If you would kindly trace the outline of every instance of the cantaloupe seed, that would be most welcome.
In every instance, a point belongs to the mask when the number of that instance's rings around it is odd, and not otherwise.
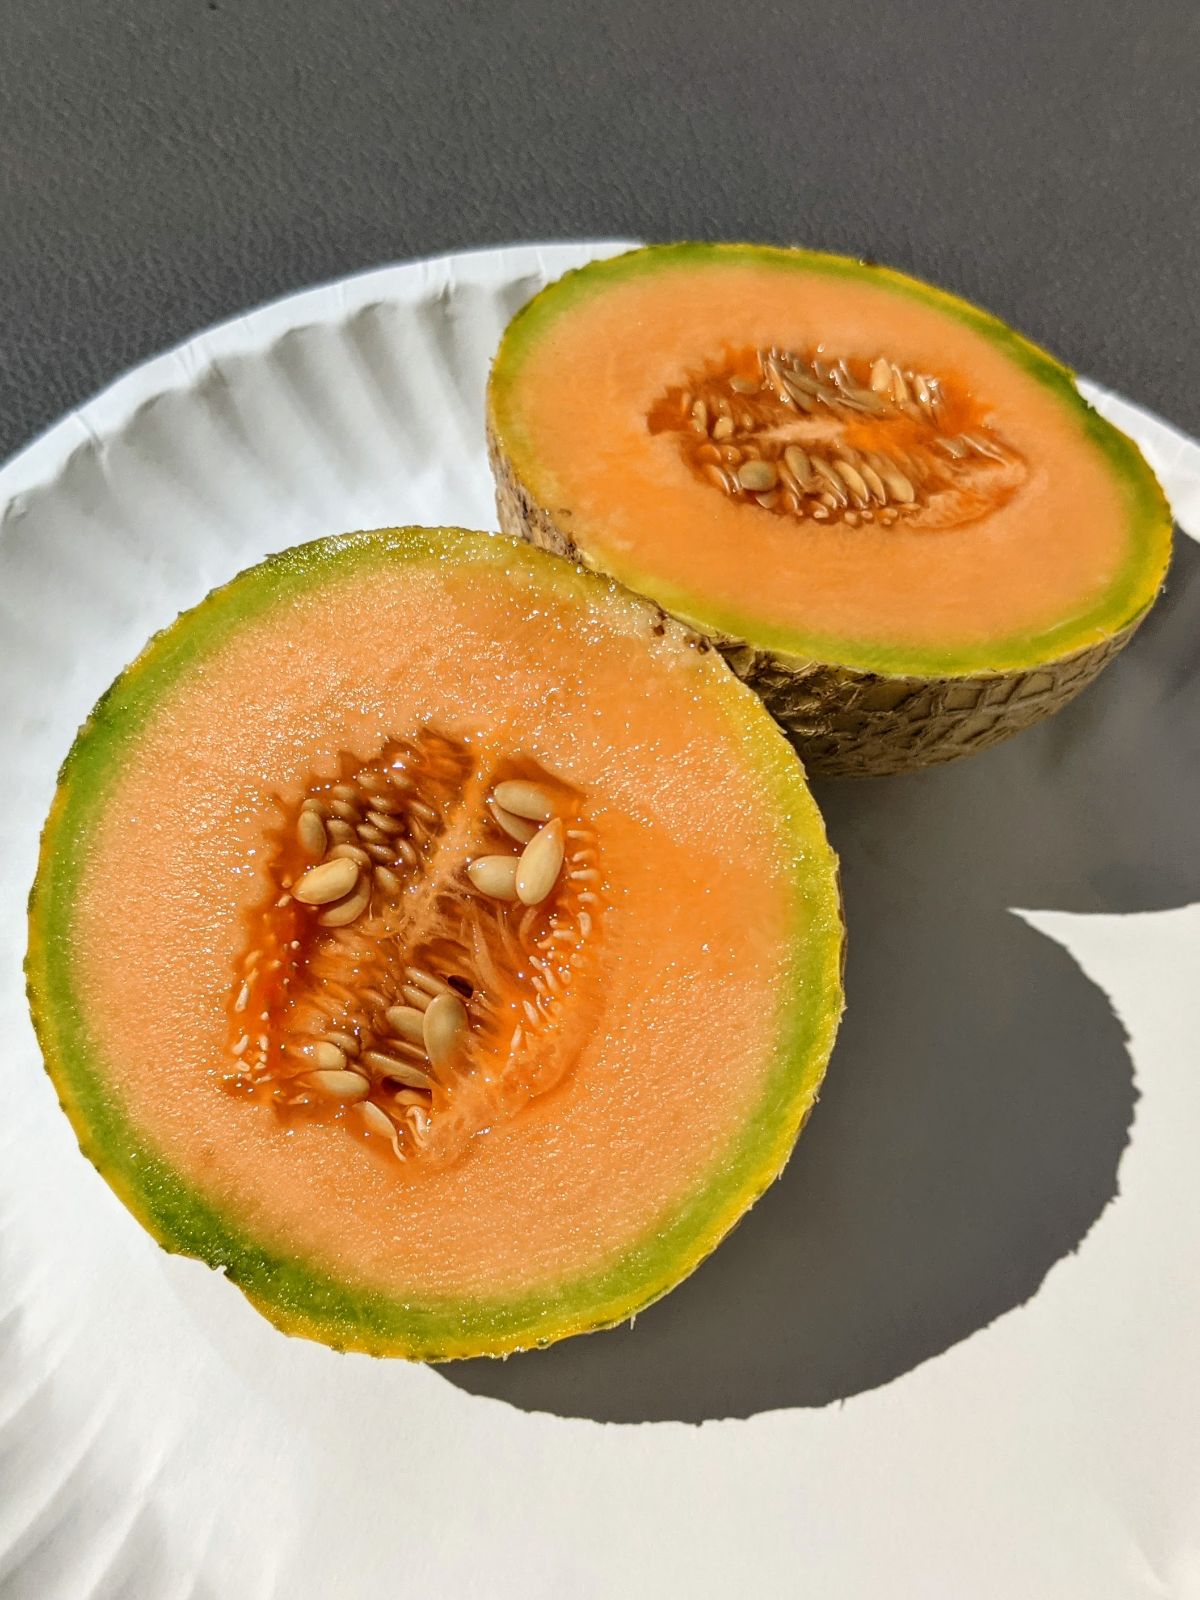
[[[323,856],[327,847],[327,838],[324,820],[315,810],[302,808],[297,822],[297,838],[305,853],[318,859]]]
[[[528,843],[537,831],[537,824],[504,809],[493,796],[488,801],[489,810],[503,831],[511,838],[522,844]]]
[[[323,909],[317,919],[322,927],[336,927],[345,926],[354,921],[368,908],[372,891],[371,880],[367,878],[358,878],[352,893]]]
[[[342,898],[355,887],[360,872],[353,861],[331,859],[311,868],[294,886],[295,898],[308,905],[323,905]]]
[[[517,891],[517,872],[520,858],[510,855],[485,855],[477,858],[468,865],[468,876],[475,887],[482,893],[494,899],[514,901],[518,898]]]
[[[537,906],[547,898],[558,878],[564,860],[564,838],[561,820],[555,819],[541,829],[525,847],[518,864],[515,880],[517,895],[521,902],[528,906]]]
[[[430,995],[434,996],[447,992],[448,986],[435,976],[421,968],[410,964],[405,969],[409,980]]]
[[[366,1077],[359,1073],[348,1070],[326,1070],[322,1069],[308,1073],[305,1080],[325,1095],[336,1100],[357,1100],[365,1097],[370,1086]]]
[[[423,1015],[423,1041],[430,1063],[439,1074],[450,1066],[457,1051],[461,1037],[467,1028],[467,1012],[461,1000],[449,991],[434,996]]]
[[[389,1007],[385,1012],[385,1017],[391,1030],[400,1038],[414,1044],[423,1045],[423,1013],[415,1008],[407,1006]]]
[[[698,478],[736,499],[750,500],[778,515],[840,521],[852,527],[875,520],[929,529],[955,527],[977,520],[1006,502],[1028,473],[1021,456],[987,426],[968,394],[952,390],[935,375],[905,370],[881,355],[870,362],[846,356],[833,363],[817,352],[799,353],[774,349],[726,353],[666,392],[649,410],[650,432],[676,432],[683,456]]]
[[[518,756],[483,771],[469,736],[424,727],[410,738],[389,740],[373,763],[342,759],[337,782],[315,781],[295,807],[278,802],[285,824],[267,831],[271,855],[263,901],[246,914],[246,939],[230,1001],[230,1050],[236,1068],[226,1087],[275,1108],[282,1127],[293,1117],[339,1122],[351,1111],[360,1136],[385,1142],[404,1163],[443,1164],[461,1157],[469,1141],[554,1085],[572,1066],[595,1012],[594,968],[601,904],[598,840],[576,790]],[[262,1018],[263,1030],[251,1036],[242,1015]],[[325,843],[320,860],[312,858],[319,828]]]
[[[556,804],[554,795],[544,786],[516,780],[497,783],[493,798],[497,805],[514,816],[539,822],[548,822],[555,814]]]

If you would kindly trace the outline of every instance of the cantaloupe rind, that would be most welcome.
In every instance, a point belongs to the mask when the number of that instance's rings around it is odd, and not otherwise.
[[[496,356],[489,389],[488,437],[502,528],[616,578],[710,638],[793,738],[811,771],[834,776],[898,771],[978,750],[1055,710],[1086,685],[1129,639],[1162,587],[1170,554],[1171,516],[1163,491],[1134,443],[1095,411],[1080,394],[1068,368],[981,308],[898,272],[835,255],[760,246],[685,243],[644,248],[574,270],[536,296],[511,322]],[[648,566],[638,550],[614,543],[604,521],[579,515],[569,484],[539,457],[539,440],[531,436],[520,385],[540,344],[553,352],[556,325],[611,288],[664,273],[751,265],[762,270],[861,284],[931,308],[986,340],[1071,418],[1079,439],[1105,463],[1123,508],[1126,553],[1101,590],[1040,627],[919,643],[882,636],[858,637],[775,619],[738,605],[727,594],[695,587],[684,570]],[[863,579],[886,587],[887,562]],[[602,438],[582,437],[582,450],[603,450]],[[697,355],[705,349],[703,331],[697,330]]]

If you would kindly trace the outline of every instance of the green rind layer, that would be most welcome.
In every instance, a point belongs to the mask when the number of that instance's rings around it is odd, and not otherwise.
[[[706,633],[744,640],[784,662],[821,663],[896,677],[945,678],[1020,670],[1057,661],[1113,635],[1144,614],[1161,588],[1170,558],[1172,517],[1164,492],[1136,444],[1085,401],[1069,368],[993,315],[963,299],[893,269],[818,251],[756,245],[685,242],[650,246],[575,268],[537,294],[509,323],[494,363],[489,386],[489,412],[496,435],[527,490],[542,506],[557,505],[562,497],[541,492],[535,446],[522,426],[515,395],[524,359],[559,318],[578,304],[616,284],[672,268],[759,265],[783,271],[847,278],[918,300],[971,327],[1057,397],[1076,419],[1082,432],[1107,460],[1125,502],[1129,528],[1128,557],[1096,604],[1045,629],[987,641],[944,641],[935,647],[858,640],[770,623],[638,568],[605,548],[603,530],[580,529],[574,517],[568,531],[582,558]]]
[[[157,636],[103,697],[81,730],[61,770],[59,786],[42,838],[39,869],[30,900],[30,937],[25,969],[30,1005],[49,1073],[83,1151],[130,1210],[164,1247],[219,1267],[279,1328],[342,1348],[428,1360],[503,1353],[620,1322],[667,1291],[697,1266],[779,1172],[815,1099],[841,1011],[842,927],[835,861],[799,765],[759,704],[714,658],[710,685],[743,741],[747,760],[762,773],[789,829],[806,847],[792,881],[797,929],[788,981],[781,993],[776,1045],[761,1101],[712,1176],[631,1248],[592,1273],[507,1300],[401,1299],[372,1287],[341,1281],[330,1268],[257,1238],[180,1173],[133,1121],[106,1076],[102,1043],[92,1035],[73,980],[71,957],[79,895],[96,823],[149,718],[182,675],[196,669],[246,622],[328,576],[358,575],[374,561],[442,561],[500,567],[563,591],[600,590],[599,580],[516,541],[453,530],[407,530],[341,536],[296,547],[240,575]],[[643,604],[607,584],[612,604]]]

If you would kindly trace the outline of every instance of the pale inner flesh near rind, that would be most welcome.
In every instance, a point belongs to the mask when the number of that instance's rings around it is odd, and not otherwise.
[[[695,621],[800,655],[884,670],[1003,666],[1053,657],[1098,639],[1139,614],[1157,590],[1167,558],[1170,525],[1161,498],[1137,501],[1154,483],[1142,462],[1138,485],[1125,483],[1096,441],[1097,420],[1008,353],[1012,349],[942,308],[948,297],[897,291],[891,275],[800,269],[740,260],[733,251],[707,262],[695,250],[634,273],[607,262],[562,289],[563,311],[555,315],[553,285],[531,330],[518,323],[502,351],[490,393],[494,423],[522,481],[591,562]],[[663,394],[729,350],[777,347],[869,362],[882,353],[909,370],[930,373],[972,397],[987,423],[1029,470],[1017,493],[987,517],[953,529],[802,524],[732,500],[696,479],[671,432],[650,434],[646,417]]]
[[[654,641],[643,609],[566,595],[551,586],[461,563],[381,563],[340,573],[334,561],[320,583],[248,618],[222,648],[168,689],[113,774],[111,790],[83,814],[91,830],[69,935],[76,1004],[127,1116],[181,1177],[255,1238],[344,1278],[398,1294],[497,1299],[592,1271],[647,1235],[716,1170],[756,1106],[776,1056],[782,985],[797,939],[833,937],[829,857],[808,815],[789,818],[747,756],[744,729],[712,678],[726,669],[669,636]],[[227,1069],[227,1007],[244,906],[260,897],[263,816],[346,750],[370,759],[388,735],[425,722],[483,730],[497,750],[515,747],[567,776],[587,795],[607,867],[605,1006],[594,1034],[562,1087],[481,1138],[467,1159],[415,1182],[398,1182],[394,1162],[349,1147],[343,1128],[320,1123],[281,1130],[271,1111],[223,1095],[214,1081]],[[797,903],[805,849],[813,850],[813,900]]]

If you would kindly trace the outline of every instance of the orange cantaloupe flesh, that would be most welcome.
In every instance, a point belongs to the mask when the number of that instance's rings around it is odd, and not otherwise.
[[[48,1060],[88,1153],[153,1227],[154,1203],[97,1132],[108,1109],[130,1127],[181,1194],[236,1224],[238,1246],[193,1240],[184,1201],[155,1229],[174,1246],[222,1259],[275,1321],[343,1344],[434,1356],[531,1343],[613,1318],[688,1270],[773,1174],[814,1096],[839,1009],[840,921],[831,855],[795,763],[761,710],[714,656],[650,631],[653,613],[612,586],[503,538],[390,533],[332,541],[210,597],[188,637],[186,617],[121,681],[80,744],[112,744],[64,784],[47,832],[33,914],[30,981]],[[262,896],[263,821],[346,752],[369,761],[387,736],[428,722],[476,733],[483,762],[519,749],[579,787],[601,840],[607,894],[600,1021],[565,1083],[478,1139],[468,1157],[448,1168],[404,1175],[322,1121],[292,1123],[286,1138],[274,1113],[213,1087],[228,1064],[229,983],[247,909]],[[675,1254],[606,1299],[570,1289],[643,1253],[739,1161],[767,1102],[774,1106],[741,1177]],[[315,1283],[345,1285],[375,1310],[322,1314],[303,1285],[274,1290],[270,1275],[240,1261],[248,1238],[257,1253],[301,1264]],[[68,1042],[66,1012],[85,1019]]]
[[[590,267],[549,288],[510,327],[493,372],[491,403],[495,432],[521,479],[590,562],[701,625],[804,657],[873,670],[926,674],[1010,667],[1087,645],[1144,609],[1161,583],[1170,522],[1141,458],[1142,479],[1113,469],[1114,432],[1083,405],[1064,368],[984,314],[913,280],[834,257],[744,247],[668,246]],[[904,367],[938,375],[985,417],[1030,469],[1019,493],[977,522],[944,531],[869,523],[854,529],[779,516],[727,497],[697,477],[683,458],[675,432],[649,432],[646,418],[661,395],[723,352],[774,347],[872,359],[882,352]]]

